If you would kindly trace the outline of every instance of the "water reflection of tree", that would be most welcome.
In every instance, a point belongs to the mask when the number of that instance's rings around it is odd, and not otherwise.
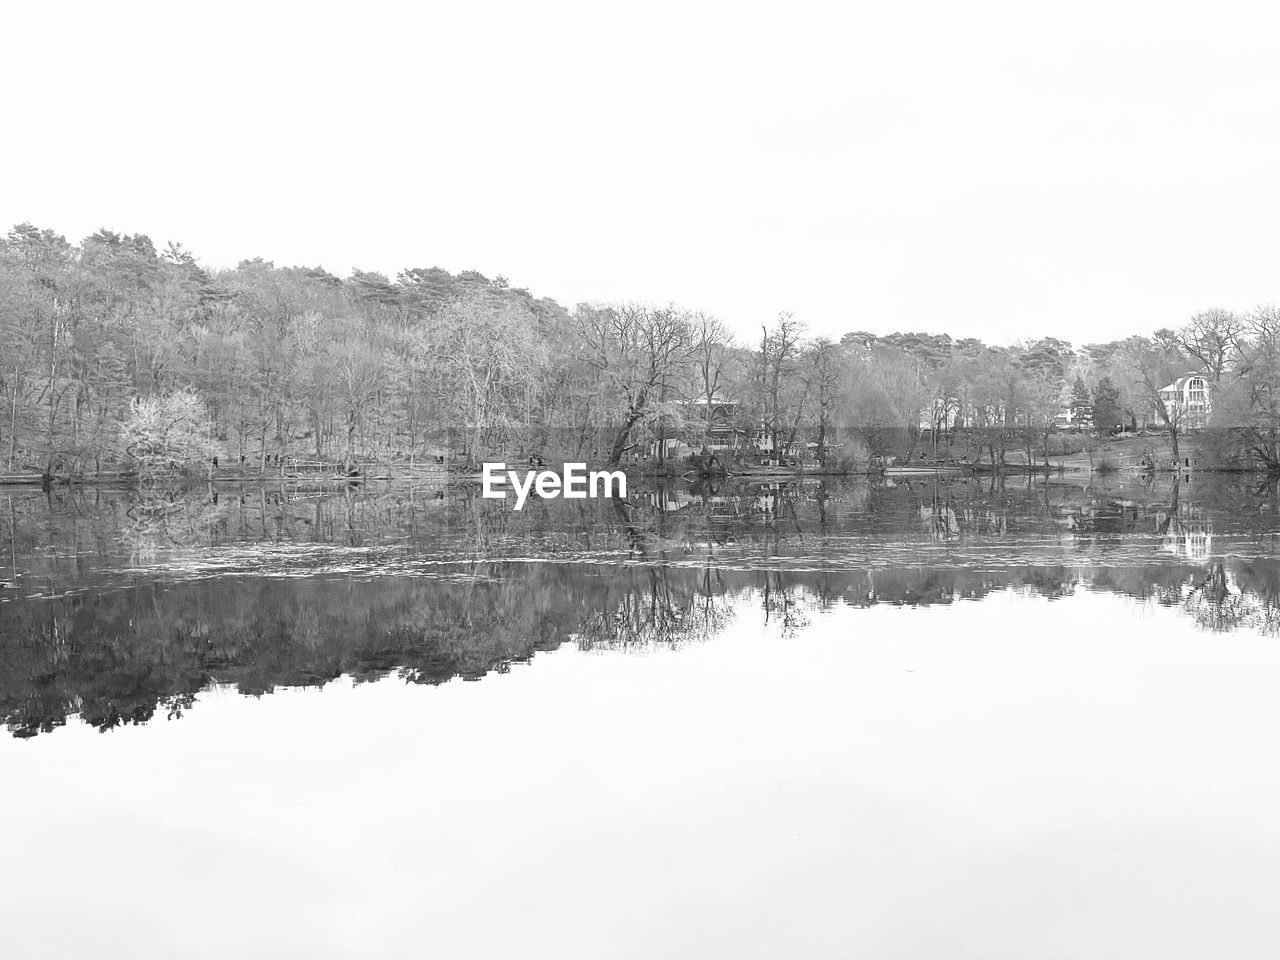
[[[604,605],[585,619],[575,636],[580,648],[592,650],[636,650],[657,647],[675,647],[711,639],[725,628],[733,618],[733,603],[730,597],[712,587],[712,570],[705,570],[700,582],[683,571],[676,577],[669,568],[651,567],[644,577],[626,580],[606,598]]]
[[[765,573],[759,592],[765,627],[773,627],[781,637],[791,637],[810,622],[802,592],[793,587],[781,573]]]
[[[1233,586],[1223,561],[1214,561],[1202,577],[1193,580],[1183,600],[1183,606],[1202,628],[1216,632],[1227,632],[1247,627],[1270,636],[1280,635],[1280,597],[1274,570],[1264,583],[1249,584],[1251,577],[1243,571],[1239,578],[1241,585]]]
[[[875,486],[864,480],[855,483],[707,485],[697,488],[664,488],[660,498],[638,488],[628,502],[530,500],[519,513],[502,501],[483,500],[469,489],[366,488],[330,493],[264,486],[200,488],[180,494],[157,490],[144,498],[135,493],[58,488],[51,496],[12,496],[0,517],[11,551],[30,573],[67,583],[121,554],[120,544],[128,545],[128,566],[150,565],[187,550],[290,542],[368,549],[387,545],[481,559],[620,549],[646,560],[677,559],[693,554],[715,556],[725,549],[788,552],[810,549],[811,541],[862,535],[905,544],[968,541],[1061,543],[1068,547],[1111,546],[1129,537],[1156,534],[1165,517],[1195,518],[1194,529],[1253,532],[1260,537],[1280,532],[1274,488],[1253,483],[1185,485],[1174,502],[1167,486],[1151,479],[1151,488],[1036,482],[1009,484],[982,477],[971,482],[912,481]]]
[[[128,545],[131,558],[138,563],[152,562],[166,549],[188,547],[208,542],[214,537],[216,531],[225,521],[225,508],[221,508],[211,496],[198,498],[179,496],[175,490],[166,491],[150,488],[139,491],[124,513],[130,522],[123,526],[122,542]]]
[[[1142,488],[983,483],[924,483],[717,488],[656,501],[530,503],[520,513],[462,490],[349,490],[336,495],[263,488],[159,497],[97,490],[6,497],[0,528],[22,590],[0,605],[0,716],[21,736],[55,728],[76,713],[102,730],[189,710],[200,690],[223,684],[250,696],[352,676],[358,683],[394,675],[416,684],[482,677],[572,640],[587,649],[633,651],[703,642],[746,611],[785,634],[797,631],[824,606],[943,605],[1011,589],[1054,599],[1086,586],[1185,610],[1204,629],[1278,631],[1280,561],[1154,553],[1170,515],[1253,538],[1263,550],[1280,531],[1273,488],[1216,484],[1211,497],[1196,486]],[[304,559],[281,580],[250,574],[185,580],[163,563],[172,554],[237,546],[251,561],[260,544],[338,544],[368,552],[357,575],[344,579],[312,577]],[[1117,543],[1140,545],[1114,563],[1109,552]],[[950,549],[955,544],[996,545],[984,554]],[[380,566],[387,556],[406,567],[400,575]],[[1035,563],[1013,555],[1036,544]],[[566,561],[511,564],[510,558]],[[155,575],[127,568],[147,562]],[[949,548],[922,553],[943,538]]]

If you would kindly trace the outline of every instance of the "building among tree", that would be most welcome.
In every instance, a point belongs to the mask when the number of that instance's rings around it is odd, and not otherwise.
[[[1210,384],[1206,376],[1201,372],[1190,372],[1158,390],[1160,400],[1165,406],[1170,418],[1182,429],[1198,429],[1206,425],[1212,404]]]
[[[762,453],[773,451],[773,438],[766,425],[758,419],[744,418],[738,403],[713,397],[710,405],[704,397],[682,401],[675,404],[681,426],[675,431],[676,435],[656,440],[649,445],[648,454],[656,457],[660,450],[664,460],[675,461],[704,451],[719,455],[742,452],[749,449]],[[798,446],[803,449],[806,445],[803,438],[798,438]],[[779,437],[779,447],[783,446],[784,436]],[[807,447],[817,446],[811,443]]]
[[[650,455],[658,455],[660,446],[662,457],[667,460],[678,460],[705,449],[713,452],[721,452],[742,448],[748,444],[746,433],[737,426],[738,410],[736,404],[714,397],[709,405],[705,397],[677,402],[676,407],[681,424],[676,436],[665,437],[652,443],[649,450]]]

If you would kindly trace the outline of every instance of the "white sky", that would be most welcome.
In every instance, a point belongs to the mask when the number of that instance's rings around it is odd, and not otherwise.
[[[245,257],[394,273],[406,265],[477,269],[569,304],[589,298],[670,301],[715,312],[742,333],[787,308],[820,333],[923,328],[1002,341],[1051,332],[1079,343],[1172,325],[1211,305],[1243,308],[1280,298],[1278,16],[1264,5],[802,4],[417,3],[411,6],[124,3],[9,4],[0,33],[7,91],[0,159],[0,226],[28,220],[78,239],[101,226],[182,242],[207,264],[230,265]]]

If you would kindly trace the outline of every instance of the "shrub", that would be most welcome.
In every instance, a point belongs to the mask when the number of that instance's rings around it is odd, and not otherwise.
[[[146,476],[172,471],[186,471],[223,453],[203,402],[193,390],[183,389],[166,395],[132,400],[129,417],[121,424],[121,436],[125,451],[136,464],[140,474]]]

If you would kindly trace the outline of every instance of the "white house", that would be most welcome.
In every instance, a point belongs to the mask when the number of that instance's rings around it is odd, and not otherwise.
[[[1200,429],[1206,425],[1212,406],[1210,383],[1203,373],[1192,371],[1160,389],[1159,396],[1170,416],[1181,428]]]

